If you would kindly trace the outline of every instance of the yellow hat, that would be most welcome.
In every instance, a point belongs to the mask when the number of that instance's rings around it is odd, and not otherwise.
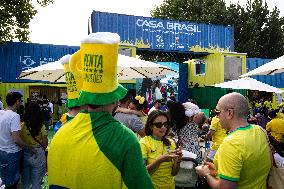
[[[120,39],[119,35],[115,33],[103,32],[96,33],[92,33],[81,42],[80,50],[73,54],[72,58],[71,56],[70,68],[74,74],[83,77],[83,85],[80,94],[79,100],[82,105],[88,104],[95,105],[103,105],[112,103],[121,99],[126,95],[127,91],[123,86],[118,83],[117,72],[118,46]]]
[[[71,71],[69,66],[71,54],[70,56],[69,54],[64,56],[60,59],[60,61],[64,68],[65,76],[67,91],[67,97],[68,95],[67,103],[67,107],[70,108],[76,107],[81,105],[79,101],[79,94],[82,87],[83,82],[82,77],[78,76],[79,75],[74,75]]]

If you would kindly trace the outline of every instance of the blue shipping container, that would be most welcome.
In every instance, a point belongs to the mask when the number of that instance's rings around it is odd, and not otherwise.
[[[93,11],[90,19],[89,32],[112,32],[117,33],[120,35],[122,43],[131,44],[135,45],[139,48],[148,48],[158,50],[172,51],[172,50],[185,52],[192,51],[192,47],[213,48],[217,47],[234,52],[234,28],[231,26],[227,26],[208,24],[185,22],[173,20],[165,20],[139,16],[132,16],[128,15]]]
[[[33,43],[13,42],[8,43],[0,46],[0,78],[2,82],[30,82],[30,80],[17,80],[16,78],[20,75],[21,71],[42,65],[51,62],[57,61],[63,56],[67,54],[72,54],[78,50],[79,50],[79,46],[69,46],[57,45],[37,44]]]
[[[257,80],[272,86],[279,88],[284,88],[284,73],[280,73],[278,74],[266,76],[262,75],[256,76],[251,77]],[[247,72],[248,72],[271,61],[274,59],[270,59],[252,58],[247,58]]]

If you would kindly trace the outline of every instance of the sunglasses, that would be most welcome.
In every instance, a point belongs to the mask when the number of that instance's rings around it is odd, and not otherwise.
[[[167,128],[169,127],[169,122],[155,122],[157,123],[153,123],[151,124],[157,128],[162,128],[163,126]]]
[[[233,109],[235,108],[228,108],[224,110],[221,110],[215,109],[215,112],[218,117],[219,115],[222,111],[234,110]]]
[[[218,116],[221,112],[221,110],[219,110],[215,109],[215,114]]]

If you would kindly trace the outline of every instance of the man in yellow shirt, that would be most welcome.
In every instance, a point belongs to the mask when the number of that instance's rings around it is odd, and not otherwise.
[[[248,103],[245,97],[238,93],[229,93],[221,98],[218,103],[216,108],[217,110],[219,120],[222,127],[229,132],[228,136],[224,139],[217,152],[214,158],[214,165],[210,165],[208,164],[196,167],[197,174],[200,176],[205,177],[209,185],[213,189],[219,188],[226,189],[233,189],[237,188],[240,189],[251,188],[266,189],[266,181],[271,165],[270,151],[268,142],[264,133],[259,126],[247,124],[247,116],[249,112]]]
[[[220,119],[216,116],[212,118],[211,124],[209,130],[209,131],[206,136],[207,140],[211,139],[212,137],[212,143],[213,141],[212,147],[207,157],[208,161],[213,161],[215,156],[216,152],[221,144],[222,144],[223,140],[227,135],[226,130],[222,128],[220,124],[219,120]]]

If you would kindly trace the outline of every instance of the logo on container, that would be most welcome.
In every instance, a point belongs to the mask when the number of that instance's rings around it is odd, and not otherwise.
[[[200,33],[201,31],[198,25],[194,24],[189,24],[177,22],[169,22],[171,21],[164,22],[160,21],[150,20],[137,19],[136,24],[138,26],[142,27],[146,27],[156,29],[162,29],[178,31],[186,31],[190,33]]]

